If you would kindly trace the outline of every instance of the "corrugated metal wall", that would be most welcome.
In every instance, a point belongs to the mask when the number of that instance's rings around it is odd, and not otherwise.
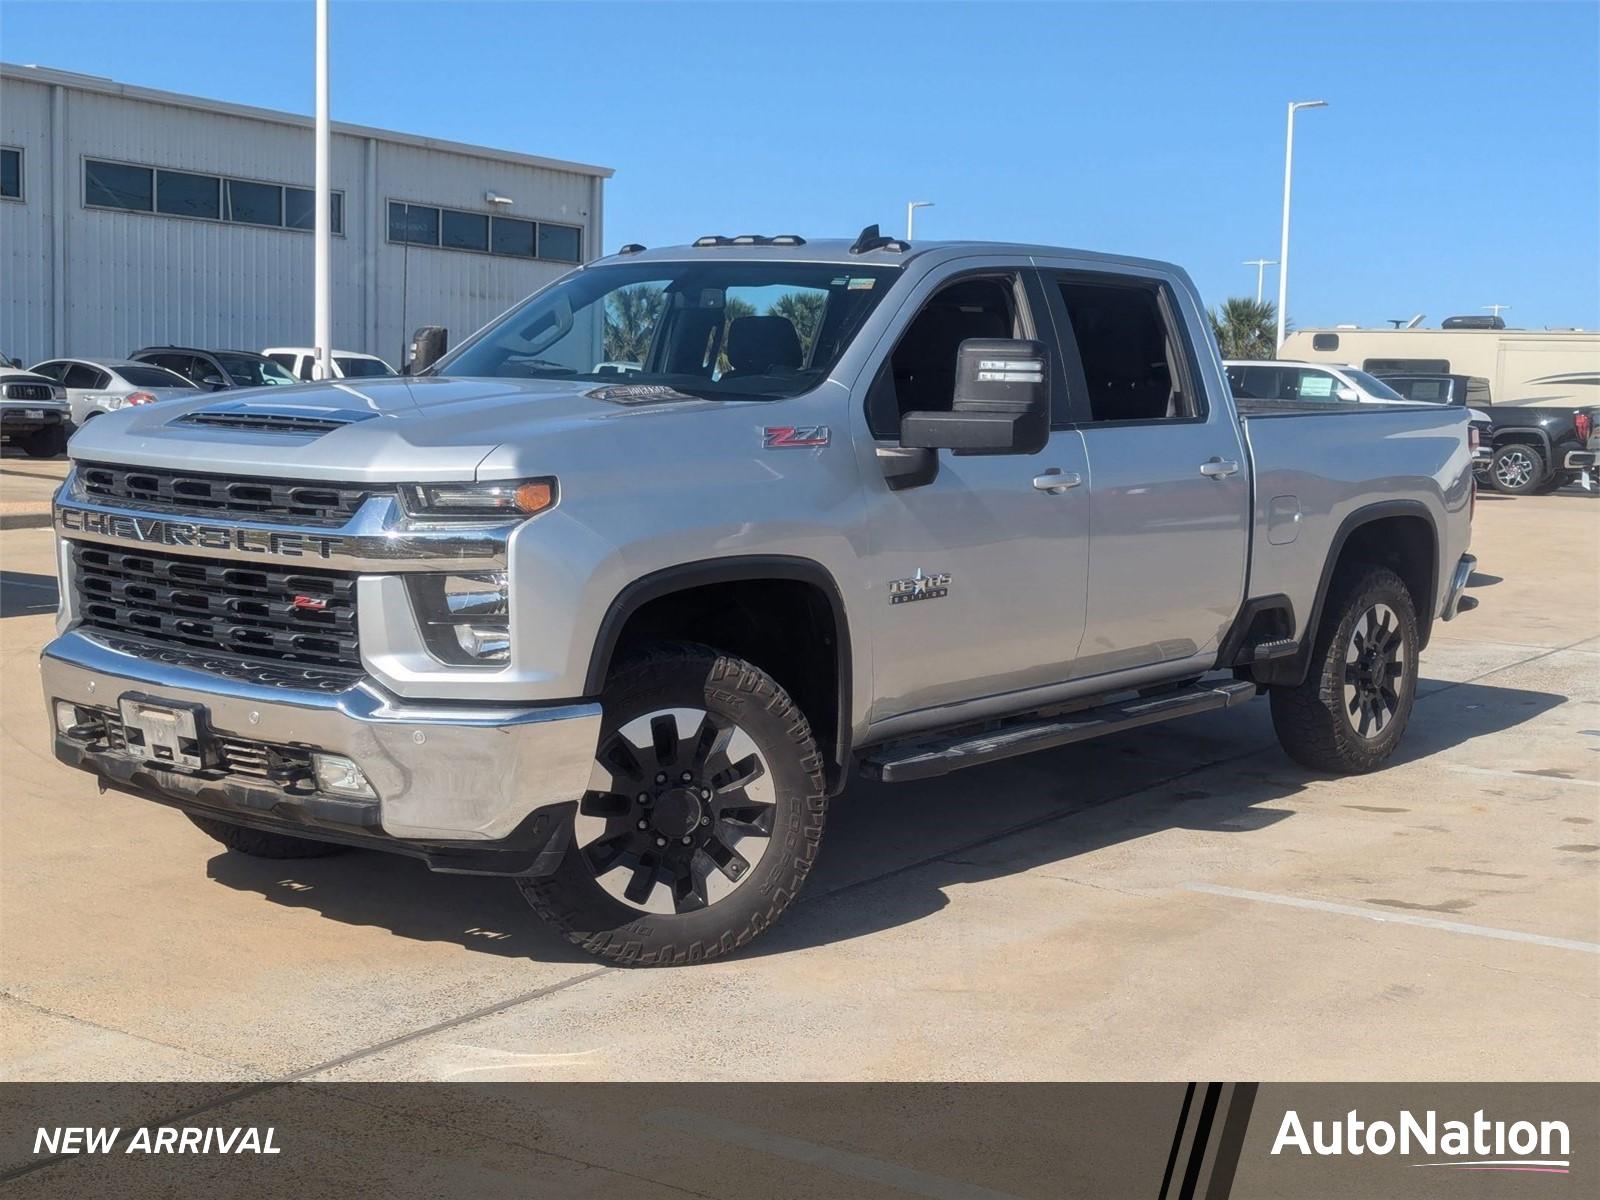
[[[313,236],[308,232],[83,207],[83,159],[100,158],[311,188],[314,180],[311,130],[225,112],[212,112],[9,77],[0,79],[0,144],[24,149],[25,200],[0,202],[0,349],[29,363],[57,354],[122,355],[144,345],[165,343],[251,349],[312,341]],[[411,329],[423,324],[447,325],[453,344],[499,312],[570,268],[564,265],[388,243],[386,202],[389,198],[582,226],[584,258],[595,257],[594,177],[336,132],[332,141],[332,187],[344,193],[344,234],[333,238],[334,341],[337,347],[378,353],[397,366]],[[55,280],[64,283],[60,337],[53,321]],[[489,190],[514,199],[509,207],[485,202]],[[63,137],[52,137],[53,113],[64,116]],[[66,197],[57,222],[52,190]],[[59,164],[51,159],[55,142],[65,147]],[[52,244],[60,227],[65,250]]]

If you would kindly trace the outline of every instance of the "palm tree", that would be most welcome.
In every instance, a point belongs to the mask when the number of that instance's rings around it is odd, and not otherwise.
[[[785,316],[794,327],[802,347],[802,362],[809,361],[812,347],[826,301],[826,294],[820,291],[807,290],[785,293],[769,308],[769,315]]]
[[[654,329],[664,304],[663,288],[646,284],[618,289],[607,299],[604,329],[604,358],[612,362],[643,363],[649,348]]]
[[[1226,299],[1220,310],[1208,310],[1208,318],[1224,359],[1272,359],[1276,351],[1275,307],[1272,303],[1240,297]]]

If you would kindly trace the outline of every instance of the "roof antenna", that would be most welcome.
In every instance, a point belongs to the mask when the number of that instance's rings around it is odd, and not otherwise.
[[[911,248],[908,242],[888,237],[882,235],[878,224],[874,223],[865,227],[848,250],[852,254],[861,254],[881,249],[903,253]]]

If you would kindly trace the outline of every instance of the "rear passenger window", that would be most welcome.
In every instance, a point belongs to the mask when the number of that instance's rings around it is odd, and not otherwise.
[[[1156,421],[1192,418],[1203,415],[1193,388],[1189,386],[1181,337],[1170,325],[1165,315],[1160,284],[1140,282],[1108,283],[1063,276],[1058,284],[1082,367],[1091,417],[1094,422]]]

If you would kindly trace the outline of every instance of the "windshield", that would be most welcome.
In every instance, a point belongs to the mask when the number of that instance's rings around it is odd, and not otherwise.
[[[187,379],[165,368],[141,364],[128,364],[114,368],[116,374],[127,383],[137,388],[178,388],[193,389],[197,386]]]
[[[299,382],[281,366],[273,361],[255,356],[240,354],[218,353],[213,356],[224,368],[236,386],[292,385]]]
[[[611,265],[574,273],[470,339],[429,373],[450,376],[571,379],[628,388],[665,388],[708,399],[775,399],[803,393],[824,380],[900,268],[793,262],[708,261]]]
[[[348,357],[335,355],[334,360],[344,378],[393,376],[397,373],[384,362],[376,359]]]
[[[1379,379],[1361,370],[1348,368],[1343,368],[1343,373],[1357,384],[1372,398],[1386,400],[1405,400],[1406,398]]]

